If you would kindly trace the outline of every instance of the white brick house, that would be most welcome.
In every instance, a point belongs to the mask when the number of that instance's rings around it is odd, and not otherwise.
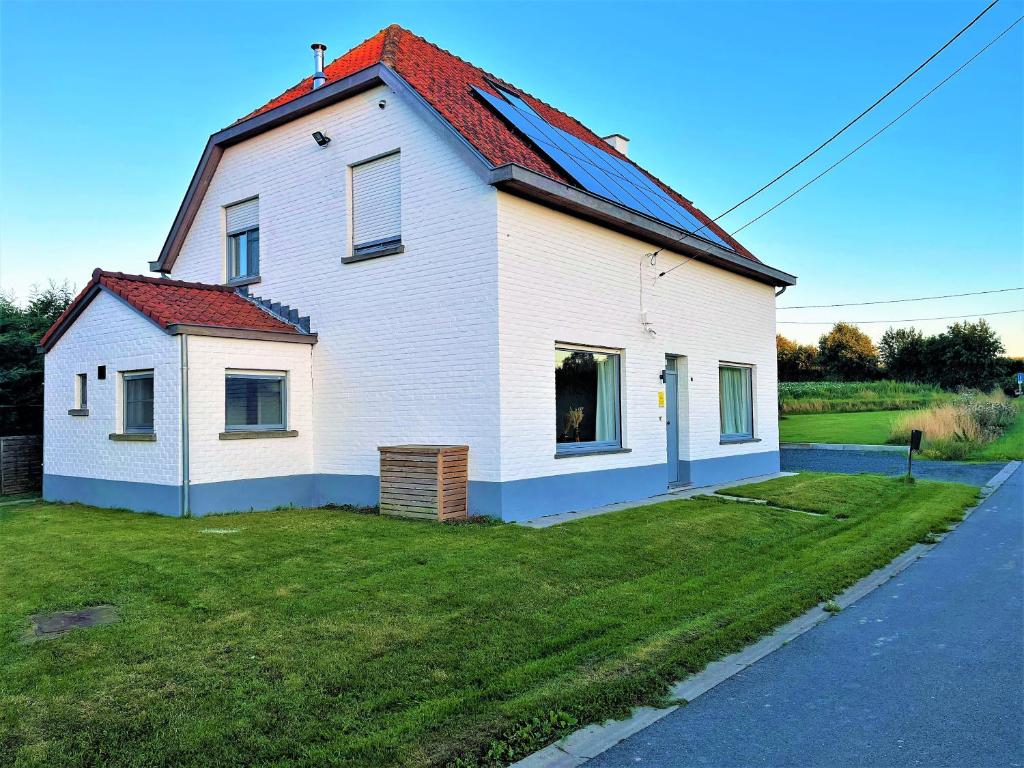
[[[398,27],[389,27],[252,114],[211,137],[159,258],[149,265],[165,279],[100,274],[46,336],[45,497],[174,514],[194,514],[328,503],[376,503],[379,446],[400,443],[466,444],[470,448],[470,512],[515,520],[658,494],[674,484],[705,484],[778,470],[774,293],[796,279],[761,263],[683,198],[625,160],[623,136],[601,139],[568,116]],[[131,377],[139,370],[153,373],[141,384]],[[88,404],[78,401],[84,380]]]

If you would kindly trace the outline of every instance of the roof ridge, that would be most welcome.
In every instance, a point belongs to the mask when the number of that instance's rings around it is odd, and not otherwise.
[[[409,32],[397,24],[391,24],[383,30],[384,38],[381,55],[381,62],[392,68],[396,68],[396,63],[401,37],[405,33]]]
[[[197,282],[183,281],[170,278],[160,278],[151,276],[108,271],[97,268],[92,272],[92,280],[99,281],[103,278],[150,283],[154,284],[205,290],[214,290],[224,292],[234,292],[234,288],[230,286]]]
[[[268,109],[271,104],[286,94],[298,88],[307,82],[312,83],[313,75],[311,74],[301,78],[292,85],[284,89],[281,94],[270,99],[244,116],[232,122],[231,126],[243,122]],[[370,42],[382,34],[387,34],[393,26],[400,30],[403,28],[393,24],[388,27],[383,28],[359,43],[345,51],[324,65],[324,71],[341,59]]]

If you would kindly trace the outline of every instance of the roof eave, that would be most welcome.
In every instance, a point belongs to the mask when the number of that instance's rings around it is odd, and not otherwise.
[[[183,335],[204,336],[250,340],[308,344],[312,345],[317,343],[319,336],[315,333],[306,333],[283,331],[272,331],[199,324],[173,323],[168,325],[166,331],[172,335]]]
[[[790,274],[742,256],[699,237],[656,221],[610,201],[516,164],[506,164],[492,170],[489,183],[497,188],[558,210],[565,211],[667,249],[694,257],[698,260],[776,287],[796,285],[797,278]]]

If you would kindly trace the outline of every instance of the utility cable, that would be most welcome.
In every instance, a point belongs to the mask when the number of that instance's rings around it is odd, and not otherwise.
[[[887,300],[880,300],[861,302],[793,306],[783,307],[777,307],[777,310],[786,310],[816,308],[829,308],[886,304],[913,302],[982,295],[1019,291],[1024,290],[1024,286],[1011,288],[997,289],[965,293],[949,294],[933,296]]]
[[[825,325],[830,325],[838,323],[843,323],[851,325],[861,325],[866,324],[889,323],[917,322],[935,320],[948,320],[1011,314],[1024,312],[1024,308],[1004,311],[951,316],[919,318],[911,318],[884,320],[848,320],[826,321],[777,321],[777,324]]]

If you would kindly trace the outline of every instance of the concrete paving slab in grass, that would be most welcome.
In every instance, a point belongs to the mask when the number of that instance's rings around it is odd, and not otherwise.
[[[588,509],[551,515],[518,523],[524,527],[537,528],[545,528],[564,523],[618,511],[663,503],[667,501],[690,498],[703,495],[712,495],[720,490],[791,475],[795,473],[784,471],[720,484],[697,487],[686,487],[645,499],[610,504]]]

